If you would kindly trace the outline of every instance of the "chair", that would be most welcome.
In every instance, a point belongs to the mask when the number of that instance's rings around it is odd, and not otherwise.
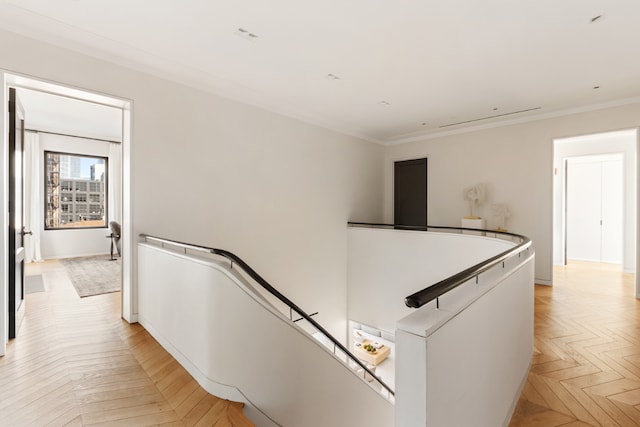
[[[106,237],[111,239],[111,243],[110,252],[111,260],[117,260],[114,257],[114,247],[116,248],[118,256],[121,256],[121,245],[120,241],[121,235],[121,227],[119,223],[111,220],[110,224],[111,234]]]

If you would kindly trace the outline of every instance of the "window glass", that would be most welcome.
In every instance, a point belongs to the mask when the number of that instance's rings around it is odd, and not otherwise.
[[[107,227],[108,222],[107,213],[107,180],[108,162],[107,158],[103,157],[45,151],[45,229],[89,228],[94,227]]]

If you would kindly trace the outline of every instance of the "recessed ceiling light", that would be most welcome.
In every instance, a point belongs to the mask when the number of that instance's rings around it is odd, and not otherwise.
[[[590,20],[591,23],[595,23],[597,21],[601,20],[603,17],[603,15],[598,15],[594,17]]]
[[[385,106],[390,106],[391,104],[391,103],[385,100],[383,100],[378,103]]]
[[[340,78],[340,77],[331,73],[330,73],[325,76],[325,77],[330,80],[339,80]]]
[[[235,33],[237,35],[248,40],[255,41],[259,37],[258,35],[247,30],[243,28],[238,28]]]

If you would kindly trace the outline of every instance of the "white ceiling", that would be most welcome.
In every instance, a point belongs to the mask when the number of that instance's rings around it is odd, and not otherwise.
[[[546,0],[529,1],[499,0],[325,0],[319,1],[265,0],[1,0],[0,5],[0,27],[14,31],[262,107],[377,142],[394,143],[455,131],[472,126],[489,126],[509,120],[519,120],[640,101],[640,2],[636,0]],[[327,78],[330,73],[340,79]]]
[[[122,138],[122,110],[120,109],[103,105],[26,89],[18,88],[18,96],[25,111],[25,129],[36,130],[121,142]]]

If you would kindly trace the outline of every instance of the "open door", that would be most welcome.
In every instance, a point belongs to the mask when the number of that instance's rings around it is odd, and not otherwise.
[[[9,224],[8,277],[9,281],[8,328],[8,339],[16,338],[25,311],[24,296],[24,261],[25,253],[23,241],[26,233],[24,227],[24,158],[23,154],[24,128],[24,112],[17,96],[15,88],[10,88],[9,101]]]

